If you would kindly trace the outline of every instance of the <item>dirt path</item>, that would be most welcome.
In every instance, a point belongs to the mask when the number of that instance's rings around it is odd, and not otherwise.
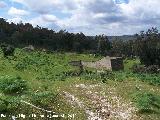
[[[137,118],[136,113],[136,108],[134,107],[133,106],[131,102],[125,102],[120,96],[116,95],[114,88],[107,91],[109,93],[109,97],[105,95],[101,85],[91,85],[79,84],[71,87],[77,92],[75,93],[70,93],[66,91],[63,92],[63,94],[66,99],[68,103],[74,106],[77,106],[85,111],[86,115],[88,120],[128,120],[138,120],[141,118]],[[100,87],[101,89],[101,90],[99,89]]]

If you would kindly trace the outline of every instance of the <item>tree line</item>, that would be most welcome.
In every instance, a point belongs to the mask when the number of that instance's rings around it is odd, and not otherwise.
[[[158,28],[152,28],[147,30],[146,32],[142,31],[138,34],[134,35],[136,39],[130,40],[117,39],[112,41],[109,41],[107,36],[103,35],[98,35],[93,37],[89,36],[86,36],[82,33],[78,33],[74,34],[64,30],[61,30],[57,32],[51,29],[43,28],[38,26],[34,27],[31,24],[27,23],[20,23],[16,24],[12,22],[12,23],[7,22],[4,18],[0,18],[0,41],[1,45],[3,43],[13,45],[13,46],[22,48],[31,45],[38,49],[44,49],[52,51],[57,51],[76,52],[80,53],[84,52],[104,55],[104,56],[108,55],[113,56],[132,57],[131,58],[135,57],[139,57],[142,63],[146,65],[156,65],[160,66],[160,34],[157,29]]]
[[[131,57],[131,58],[135,57],[139,57],[142,64],[145,64],[147,66],[152,65],[156,65],[160,66],[160,33],[159,33],[157,28],[151,27],[153,28],[149,29],[145,32],[146,31],[142,31],[138,34],[135,34],[136,39],[135,40],[131,40],[127,41],[119,40],[112,41],[112,48],[110,53],[113,55],[118,56]]]
[[[2,43],[14,45],[16,47],[24,47],[30,45],[32,45],[36,48],[41,48],[53,51],[67,51],[80,52],[84,52],[88,51],[89,52],[102,53],[107,50],[109,49],[110,43],[106,35],[100,35],[95,37],[85,36],[82,32],[77,34],[71,33],[65,30],[61,30],[57,32],[56,32],[53,30],[52,29],[50,30],[46,28],[39,27],[38,25],[35,27],[28,23],[23,24],[22,22],[17,24],[7,22],[5,19],[1,18],[0,21],[0,42]]]

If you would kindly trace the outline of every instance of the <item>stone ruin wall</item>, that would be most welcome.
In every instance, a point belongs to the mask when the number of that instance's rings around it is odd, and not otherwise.
[[[71,61],[69,64],[73,66],[82,66],[82,68],[85,67],[99,69],[115,70],[123,70],[124,66],[123,68],[123,59],[121,58],[117,58],[119,57],[115,58],[117,57],[105,57],[100,60],[95,62],[76,61]]]
[[[106,57],[98,61],[94,62],[84,62],[83,60],[82,64],[83,66],[93,68],[103,69],[104,68],[105,69],[112,70],[111,64],[111,60]]]

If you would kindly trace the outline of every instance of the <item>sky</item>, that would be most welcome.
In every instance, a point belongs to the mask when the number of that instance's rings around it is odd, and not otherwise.
[[[160,0],[0,0],[0,18],[5,18],[9,22],[19,23],[21,21],[24,23],[30,23],[34,26],[38,25],[42,27],[46,27],[53,30],[57,31],[61,29],[66,30],[73,33],[82,32],[87,35],[94,35],[103,34],[111,36],[112,35],[128,35],[138,33],[142,30],[146,30],[152,27],[156,27],[159,28],[160,22]]]

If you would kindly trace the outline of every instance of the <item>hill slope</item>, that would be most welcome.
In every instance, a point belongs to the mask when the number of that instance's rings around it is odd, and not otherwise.
[[[97,119],[99,120],[112,119],[145,120],[159,120],[160,108],[159,110],[160,102],[159,96],[160,92],[159,82],[160,75],[153,76],[148,74],[149,75],[144,75],[134,74],[129,71],[129,68],[132,66],[131,63],[135,63],[140,61],[129,60],[125,61],[125,71],[121,72],[99,71],[98,70],[85,68],[87,70],[82,73],[84,74],[78,75],[77,73],[79,69],[68,64],[69,61],[74,60],[95,61],[100,59],[102,57],[95,57],[92,55],[87,54],[65,53],[49,53],[34,51],[36,52],[26,52],[19,49],[16,49],[15,57],[10,57],[7,59],[2,56],[2,52],[0,55],[0,75],[1,73],[0,82],[0,112],[8,115],[12,113],[11,118],[16,114],[23,113],[26,117],[27,120],[31,119],[31,113],[37,114],[35,119],[40,120],[49,117],[50,113],[46,111],[51,111],[53,117],[57,117],[54,119],[63,120],[71,119],[80,120],[86,120]],[[4,89],[4,86],[8,86]]]

